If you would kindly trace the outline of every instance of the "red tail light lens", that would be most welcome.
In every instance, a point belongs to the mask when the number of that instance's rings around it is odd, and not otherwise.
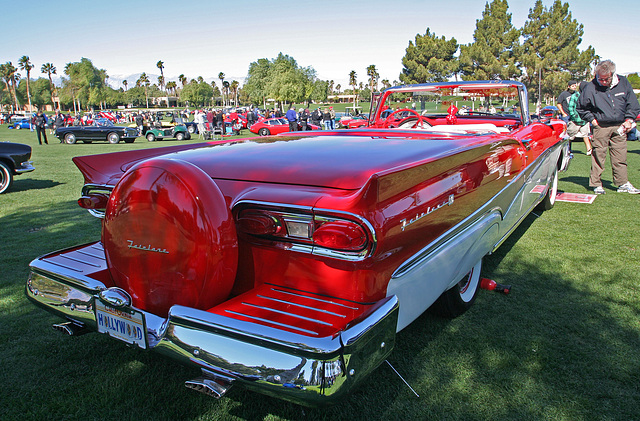
[[[264,212],[248,211],[240,213],[238,220],[238,229],[246,233],[256,235],[277,235],[282,231],[282,227],[276,218]]]
[[[363,249],[367,243],[367,236],[363,228],[359,225],[353,222],[347,221],[332,221],[323,224],[316,228],[313,234],[314,244],[323,247],[340,250],[351,251],[358,251]]]
[[[90,194],[82,196],[78,200],[78,205],[85,209],[105,209],[107,205],[108,200],[108,196],[103,194],[99,194],[93,193],[95,194]]]

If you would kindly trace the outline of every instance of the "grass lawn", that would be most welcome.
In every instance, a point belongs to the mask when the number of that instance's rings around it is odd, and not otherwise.
[[[187,420],[270,420],[325,419],[388,420],[393,419],[486,420],[640,420],[640,216],[640,195],[619,194],[612,190],[610,166],[603,177],[608,194],[596,198],[594,204],[557,203],[553,210],[529,217],[496,253],[484,259],[483,276],[514,286],[509,296],[481,290],[472,310],[452,321],[425,314],[399,334],[390,361],[421,397],[416,397],[384,363],[357,390],[339,405],[322,409],[309,409],[234,387],[219,401],[186,389],[182,384],[200,373],[154,353],[133,349],[99,334],[65,337],[50,327],[61,320],[30,304],[23,294],[29,262],[40,254],[99,239],[100,222],[76,205],[83,179],[71,161],[72,156],[173,145],[178,141],[146,142],[142,137],[132,144],[61,144],[50,134],[49,145],[38,146],[34,131],[9,129],[0,126],[0,140],[31,144],[36,171],[15,178],[13,187],[0,198],[0,378],[5,389],[0,394],[0,420],[146,419]],[[559,190],[588,194],[589,161],[582,143],[573,143],[575,157],[568,172],[560,175]],[[629,142],[629,181],[640,187],[640,142]]]

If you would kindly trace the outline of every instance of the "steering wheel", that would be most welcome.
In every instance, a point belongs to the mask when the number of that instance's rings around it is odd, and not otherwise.
[[[402,108],[404,109],[399,109],[390,114],[384,121],[382,127],[385,128],[422,128],[426,126],[431,126],[419,113],[414,110],[406,108]],[[407,112],[414,115],[399,119],[395,115],[403,112]]]

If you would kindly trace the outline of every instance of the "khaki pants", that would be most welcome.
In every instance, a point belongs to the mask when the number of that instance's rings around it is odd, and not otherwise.
[[[592,187],[602,186],[601,177],[606,159],[607,149],[611,159],[614,186],[620,186],[628,182],[626,157],[627,153],[627,139],[626,134],[620,135],[617,133],[618,125],[604,127],[598,126],[593,126],[593,136],[592,143],[593,151],[591,157],[591,167],[589,185]]]

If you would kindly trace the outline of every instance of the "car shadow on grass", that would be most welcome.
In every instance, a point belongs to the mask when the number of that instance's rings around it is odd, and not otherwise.
[[[15,178],[11,187],[6,193],[15,192],[20,192],[30,190],[36,190],[47,189],[52,188],[64,184],[60,182],[52,180],[33,179],[25,178]]]

